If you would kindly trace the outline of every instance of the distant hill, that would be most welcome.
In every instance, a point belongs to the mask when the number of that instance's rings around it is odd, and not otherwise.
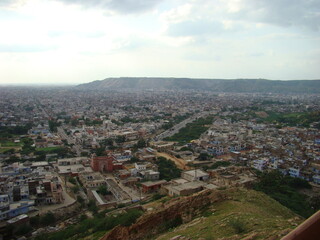
[[[222,79],[202,79],[180,78],[144,78],[122,77],[120,78],[108,78],[103,80],[99,80],[84,84],[79,85],[75,88],[86,90],[132,90],[136,91],[143,90],[157,90],[161,91],[172,90],[194,90],[205,91],[223,92],[256,93],[320,93],[320,80],[290,80],[286,81],[259,79],[234,79],[230,80]]]

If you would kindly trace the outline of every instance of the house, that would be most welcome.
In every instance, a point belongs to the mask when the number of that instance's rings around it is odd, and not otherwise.
[[[196,182],[192,181],[194,182],[187,182],[180,184],[172,184],[162,187],[168,192],[166,193],[170,196],[185,196],[190,195],[194,193],[198,192],[204,189],[204,184],[201,182]]]
[[[207,181],[209,178],[209,174],[199,169],[194,169],[196,170],[193,170],[182,172],[181,177],[189,181]]]
[[[160,176],[160,172],[151,170],[144,170],[146,171],[141,171],[137,174],[141,177],[146,180],[158,180]]]
[[[288,172],[291,177],[300,177],[300,169],[294,168],[289,168],[289,171]]]
[[[106,182],[104,178],[100,173],[96,172],[91,172],[93,173],[80,173],[79,175],[79,179],[85,188],[97,188],[103,185],[106,185]]]
[[[161,187],[163,185],[168,181],[165,180],[161,180],[153,182],[149,181],[141,183],[142,189],[143,192],[146,193],[158,191]]]

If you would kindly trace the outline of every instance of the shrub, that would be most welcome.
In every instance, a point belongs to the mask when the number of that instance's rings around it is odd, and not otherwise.
[[[238,219],[234,219],[230,221],[229,224],[235,231],[235,233],[240,234],[238,233],[242,233],[246,231],[245,224],[239,220]]]
[[[56,220],[54,215],[50,212],[47,213],[43,216],[40,218],[40,224],[46,226],[50,225],[55,223]]]

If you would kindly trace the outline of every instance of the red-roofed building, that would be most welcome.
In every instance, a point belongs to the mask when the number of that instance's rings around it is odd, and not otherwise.
[[[92,167],[93,171],[100,172],[112,172],[114,169],[114,165],[115,157],[113,156],[93,156],[91,159],[91,169]]]

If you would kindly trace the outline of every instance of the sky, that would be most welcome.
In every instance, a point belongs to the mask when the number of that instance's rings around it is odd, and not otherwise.
[[[320,0],[315,0],[0,0],[0,84],[78,84],[113,77],[178,77],[201,78],[263,78],[277,80],[320,79]]]

